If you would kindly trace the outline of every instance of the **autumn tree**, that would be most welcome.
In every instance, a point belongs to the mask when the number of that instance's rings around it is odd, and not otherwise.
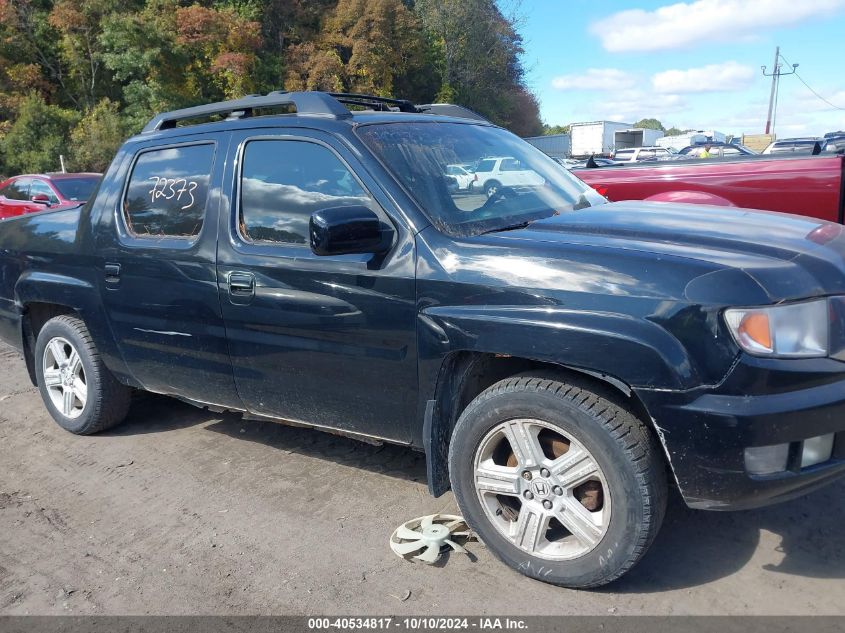
[[[340,90],[429,101],[434,95],[436,83],[429,44],[423,33],[420,21],[400,0],[339,0],[338,4],[325,20],[317,40],[292,47],[286,85],[287,89],[320,89],[334,91]]]
[[[423,103],[438,100],[462,104],[523,135],[542,133],[536,97],[526,86],[518,24],[507,5],[520,0],[0,0],[0,162],[0,172],[56,169],[58,153],[68,154],[73,169],[104,169],[121,138],[137,131],[157,112],[282,88],[374,93]]]
[[[49,14],[48,21],[58,35],[60,62],[66,70],[66,90],[72,92],[76,103],[86,109],[92,108],[100,98],[111,94],[114,87],[110,81],[103,63],[103,50],[100,39],[104,18],[122,8],[126,8],[127,0],[57,0]]]
[[[508,19],[494,0],[416,0],[415,8],[437,49],[440,80],[438,100],[458,102],[523,135],[540,132],[539,107],[535,98],[526,87],[521,57],[523,53],[522,40],[514,25],[514,18]]]

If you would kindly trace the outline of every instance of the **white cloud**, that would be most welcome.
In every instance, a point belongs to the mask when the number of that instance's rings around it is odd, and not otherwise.
[[[634,85],[635,79],[632,74],[619,69],[609,68],[602,69],[592,68],[581,74],[573,74],[557,76],[552,81],[552,86],[556,89],[612,91],[629,88]]]
[[[743,90],[749,87],[756,74],[752,67],[740,64],[734,61],[730,61],[722,64],[716,64],[684,70],[669,70],[657,73],[652,76],[651,82],[655,91],[662,93],[686,93],[736,91]]]
[[[611,97],[592,104],[590,118],[611,120],[631,123],[644,118],[656,118],[665,123],[669,114],[688,111],[689,107],[687,102],[681,95],[671,94],[665,94],[657,95],[649,91],[635,89],[618,92]]]
[[[604,48],[612,52],[668,50],[700,44],[710,47],[717,41],[726,41],[755,35],[773,27],[793,25],[808,18],[828,15],[845,9],[845,0],[806,0],[798,2],[794,0],[697,0],[693,2],[667,5],[652,11],[637,9],[618,12],[592,25],[591,30],[601,41]]]

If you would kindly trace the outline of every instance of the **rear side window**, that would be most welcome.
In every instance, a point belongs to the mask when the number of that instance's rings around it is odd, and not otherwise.
[[[495,160],[483,160],[479,162],[479,163],[475,171],[478,172],[491,172],[495,165]]]
[[[249,241],[306,245],[308,241],[309,220],[313,212],[327,208],[360,205],[374,207],[374,203],[347,167],[330,149],[312,142],[293,140],[252,140],[244,148],[240,195],[240,234]]]
[[[144,237],[165,237],[188,238],[197,236],[202,228],[214,155],[214,144],[205,144],[165,148],[146,151],[139,155],[131,173],[123,203],[124,217],[129,229],[134,235]]]
[[[29,200],[28,193],[30,185],[30,179],[18,179],[5,187],[0,193],[2,195],[8,199],[13,200]]]

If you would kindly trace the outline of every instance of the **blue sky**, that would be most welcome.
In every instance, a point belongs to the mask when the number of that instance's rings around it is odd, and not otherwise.
[[[629,122],[655,116],[667,127],[714,129],[728,133],[760,133],[764,130],[771,80],[762,76],[761,65],[771,69],[776,44],[789,63],[799,63],[798,74],[816,91],[840,109],[833,108],[813,95],[794,75],[781,78],[775,131],[781,137],[819,134],[845,128],[845,0],[651,0],[601,2],[578,0],[526,0],[518,5],[526,52],[524,59],[530,84],[540,99],[542,118],[550,124],[606,119]]]

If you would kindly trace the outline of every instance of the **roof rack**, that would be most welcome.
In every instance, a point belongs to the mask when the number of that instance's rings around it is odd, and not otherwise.
[[[343,118],[352,117],[352,112],[344,106],[357,106],[379,111],[393,111],[451,116],[486,121],[482,116],[464,107],[450,104],[430,104],[417,106],[409,101],[364,94],[346,93],[329,93],[313,91],[303,92],[289,92],[275,91],[264,95],[249,95],[239,99],[186,108],[160,114],[152,118],[142,130],[142,134],[155,132],[176,127],[180,121],[226,115],[227,120],[232,120],[251,117],[257,111],[288,106],[292,106],[298,114],[316,115]]]
[[[444,116],[448,116],[490,122],[486,118],[474,111],[460,105],[444,103],[438,103],[436,104],[428,104],[415,106],[417,112]]]
[[[293,106],[297,113],[338,117],[343,119],[352,115],[338,100],[323,92],[288,92],[275,91],[263,96],[252,95],[239,99],[192,107],[159,114],[149,121],[141,133],[148,133],[173,128],[180,121],[225,114],[232,119],[251,117],[256,110],[285,106]]]
[[[365,94],[353,93],[327,93],[339,102],[346,105],[361,106],[380,111],[396,111],[414,113],[421,111],[410,101]]]

